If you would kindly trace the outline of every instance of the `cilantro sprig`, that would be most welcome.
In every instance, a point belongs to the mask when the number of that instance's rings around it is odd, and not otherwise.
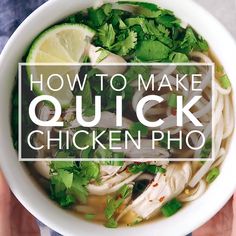
[[[78,165],[76,162],[68,161],[55,161],[51,163],[51,171],[50,186],[51,198],[63,207],[69,207],[75,203],[76,201],[80,201],[81,203],[85,203],[87,199],[88,194],[87,187],[88,183],[92,180],[98,180],[100,175],[99,163],[91,162],[80,162]]]
[[[126,184],[119,189],[113,197],[109,196],[107,197],[107,201],[105,210],[104,211],[105,217],[107,221],[105,225],[106,227],[111,228],[115,228],[119,225],[118,224],[114,217],[115,214],[118,209],[131,194],[132,190],[132,188]]]
[[[143,2],[127,1],[121,1],[117,4],[127,5],[131,5],[134,9],[132,13],[124,10],[117,9],[113,9],[112,4],[105,4],[98,8],[89,8],[87,13],[81,12],[67,18],[67,21],[74,23],[81,23],[86,24],[97,31],[92,43],[114,53],[124,57],[129,61],[152,61],[169,62],[172,53],[182,53],[182,58],[187,57],[189,60],[189,55],[193,50],[202,51],[208,51],[208,43],[190,27],[184,28],[180,25],[181,21],[170,10],[162,9],[155,4]]]

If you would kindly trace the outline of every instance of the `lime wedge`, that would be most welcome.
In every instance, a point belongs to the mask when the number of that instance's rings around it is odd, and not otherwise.
[[[86,48],[90,42],[95,33],[92,29],[85,25],[79,24],[60,24],[62,25],[57,25],[50,28],[44,32],[38,37],[34,41],[30,49],[26,62],[31,64],[27,68],[28,78],[30,79],[32,75],[35,80],[39,80],[41,74],[45,78],[53,74],[59,74],[63,78],[64,82],[63,88],[59,91],[52,91],[48,86],[44,78],[43,83],[43,89],[41,89],[40,85],[36,83],[33,85],[34,91],[37,95],[51,95],[58,99],[62,106],[63,107],[67,107],[70,105],[73,95],[69,87],[68,78],[73,81],[75,75],[78,73],[79,67],[71,66],[67,65],[55,66],[47,66],[46,64],[56,63],[65,64],[71,64],[75,63],[82,62],[85,54]],[[58,79],[52,79],[50,85],[54,88],[58,88]],[[42,63],[46,65],[40,66],[33,66],[36,64],[40,64]]]

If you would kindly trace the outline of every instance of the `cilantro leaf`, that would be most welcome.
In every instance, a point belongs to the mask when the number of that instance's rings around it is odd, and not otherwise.
[[[131,192],[132,192],[130,187],[129,186],[125,184],[126,185],[124,185],[119,189],[117,194],[121,195],[121,198],[126,199],[129,195],[130,197]]]
[[[126,19],[125,22],[127,25],[127,26],[131,27],[135,25],[140,25],[144,33],[148,33],[148,30],[146,26],[146,19],[141,17],[133,17]]]
[[[60,176],[61,180],[64,184],[66,188],[70,188],[72,186],[73,178],[73,173],[69,173],[71,172],[64,170],[60,169],[62,170],[58,170],[57,174]]]
[[[166,148],[168,147],[168,134],[166,133],[164,133],[164,137],[159,143],[161,147]],[[171,141],[170,143],[170,147],[172,148],[179,149],[179,144],[180,146],[179,141]]]
[[[100,169],[98,164],[92,161],[83,161],[85,162],[81,162],[80,167],[82,168],[81,172],[82,170],[83,175],[87,177],[89,179],[96,179],[98,178],[100,173]]]
[[[155,19],[156,22],[165,26],[169,28],[174,27],[180,27],[180,20],[176,18],[173,14],[174,13],[165,13],[159,16]]]
[[[98,147],[94,153],[94,157],[97,158],[112,158],[112,151],[109,149],[103,149],[102,147]]]
[[[203,51],[204,52],[209,50],[209,46],[206,40],[204,39],[199,35],[198,34],[198,39],[197,44],[196,44],[194,49],[198,51],[199,49],[199,51]]]
[[[134,122],[129,129],[130,134],[134,137],[138,137],[138,131],[140,131],[142,137],[143,137],[147,136],[148,132],[148,128],[145,126],[140,122]]]
[[[170,36],[170,32],[164,25],[160,24],[157,27],[155,24],[154,20],[148,20],[150,21],[146,21],[146,26],[147,30],[150,35],[154,35],[159,41],[166,45],[170,47],[173,45],[172,40],[169,36]]]
[[[108,228],[117,228],[118,226],[118,224],[116,220],[112,217],[113,218],[111,218],[106,222],[105,226]]]
[[[116,210],[120,207],[123,202],[123,199],[120,199],[116,200],[116,199],[109,196],[108,196],[105,210],[104,212],[106,219],[110,219],[114,214]]]
[[[148,80],[150,75],[150,67],[146,66],[132,66],[126,71],[125,76],[127,79],[127,80],[129,83],[133,81],[134,80],[138,79],[138,76],[141,75],[144,80]]]
[[[89,146],[93,145],[92,144],[92,133],[88,134],[84,133],[80,133],[80,135],[77,135],[75,138],[75,143],[78,144],[80,145],[78,146],[84,147],[88,145]]]
[[[92,106],[85,107],[85,109],[83,111],[83,115],[86,116],[90,117],[95,115],[95,105],[90,105]]]
[[[112,5],[110,4],[105,4],[99,8],[95,9],[93,8],[89,8],[88,11],[89,22],[91,27],[95,28],[100,26],[105,22],[109,15],[111,11]]]
[[[74,165],[75,164],[71,161],[53,161],[51,164],[50,168],[54,170],[64,169],[68,169],[73,167]],[[64,151],[60,151],[57,153],[65,153]],[[64,155],[63,157],[65,157]]]
[[[194,46],[197,42],[196,36],[195,35],[192,29],[193,28],[188,27],[185,34],[184,38],[180,45],[180,47],[184,52],[188,53],[192,50]]]
[[[61,161],[54,161],[51,165],[51,171],[54,175],[51,175],[50,182],[51,198],[57,202],[63,207],[68,207],[75,203],[76,199],[85,204],[88,195],[87,186],[90,180],[97,180],[100,175],[100,171],[99,164],[94,162],[80,162],[79,166],[75,162],[67,161],[69,162]]]
[[[180,51],[188,54],[189,53],[193,50],[207,51],[208,49],[208,45],[206,41],[200,36],[196,33],[195,33],[191,27],[188,27],[185,33],[185,35],[181,43],[180,44]]]
[[[107,227],[117,227],[117,222],[114,218],[114,216],[118,208],[124,203],[125,199],[129,197],[131,195],[132,189],[126,184],[125,184],[117,191],[114,197],[108,196],[107,199],[106,207],[104,211],[105,216],[107,220],[106,224],[104,225]]]
[[[72,154],[70,151],[60,151],[60,150],[56,152],[56,158],[72,158],[75,156],[73,155]]]
[[[176,52],[172,53],[169,57],[172,62],[177,63],[185,63],[189,62],[189,59],[187,55],[182,53],[174,53]],[[188,66],[178,66],[177,69],[179,73],[186,74],[192,74],[197,73],[197,68],[195,66],[191,66],[187,65]]]
[[[84,89],[81,91],[76,91],[75,94],[76,95],[82,96],[82,102],[83,100],[82,105],[84,110],[87,107],[92,105],[92,95],[90,83],[88,79],[87,79],[85,83]]]
[[[127,55],[130,51],[132,49],[134,49],[137,43],[137,33],[133,31],[128,31],[128,36],[122,41],[120,41],[114,44],[112,48],[118,55],[123,56]]]
[[[88,185],[88,180],[79,176],[76,176],[74,179],[72,186],[70,189],[70,192],[75,196],[76,196],[77,200],[78,198],[81,203],[86,203],[88,195],[88,191],[86,187],[87,183]]]
[[[209,139],[207,139],[202,149],[200,154],[200,158],[208,158],[212,150],[212,141],[209,137]]]
[[[177,63],[185,62],[189,62],[189,59],[187,55],[183,53],[174,52],[170,54],[169,58],[172,62]]]
[[[115,35],[116,35],[114,30],[112,24],[110,24],[108,25],[107,23],[105,24],[99,28],[98,33],[98,37],[101,42],[101,45],[102,43],[103,47],[105,47],[109,49],[111,49],[111,46],[114,44],[115,40]]]
[[[136,53],[137,58],[141,60],[142,61],[162,61],[168,58],[170,51],[170,50],[167,46],[162,43],[158,41],[154,41],[149,40],[141,42],[137,48]]]
[[[156,36],[154,37],[163,43],[169,46],[172,46],[172,39],[168,36],[170,36],[170,32],[165,26],[160,24],[156,25],[154,20],[148,20],[144,18],[138,17],[134,18],[129,18],[125,21],[128,26],[131,27],[135,25],[139,25],[142,29],[142,31],[147,35]]]

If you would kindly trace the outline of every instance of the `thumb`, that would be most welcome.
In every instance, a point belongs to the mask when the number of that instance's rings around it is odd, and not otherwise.
[[[0,236],[10,236],[10,208],[11,196],[9,188],[5,179],[0,169]]]
[[[236,234],[236,194],[235,192],[233,199],[233,204],[232,202],[233,206],[233,219],[232,232],[232,236],[235,236]]]

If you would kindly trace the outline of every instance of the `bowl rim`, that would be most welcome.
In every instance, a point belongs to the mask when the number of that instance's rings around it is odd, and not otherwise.
[[[229,200],[236,188],[236,182],[234,181],[236,176],[232,167],[236,162],[233,158],[233,148],[231,143],[227,156],[231,156],[224,164],[223,172],[215,182],[202,197],[183,209],[177,214],[171,218],[137,226],[134,228],[122,227],[112,231],[114,236],[124,233],[138,236],[148,232],[151,226],[156,227],[158,232],[160,229],[167,228],[162,235],[171,235],[174,231],[176,236],[186,234],[200,226],[213,216]],[[92,235],[96,232],[101,232],[105,235],[109,235],[111,231],[99,225],[80,220],[69,213],[61,209],[49,200],[35,184],[25,171],[23,165],[11,159],[6,159],[3,154],[0,157],[1,167],[12,191],[19,200],[34,216],[54,230],[64,235],[76,235],[77,231],[73,226],[82,222],[84,226],[81,230],[81,233]],[[0,58],[0,66],[3,75],[8,71],[10,61],[17,61],[13,56],[11,51],[17,51],[17,43],[18,38],[23,38],[26,32],[30,34],[29,38],[34,34],[29,31],[32,29],[33,23],[37,23],[42,17],[48,15],[56,5],[59,11],[65,8],[64,12],[70,8],[70,4],[78,4],[81,10],[83,6],[92,5],[93,1],[89,0],[85,2],[74,0],[68,1],[68,6],[64,5],[63,0],[52,0],[43,4],[24,20],[11,37],[2,51]],[[216,54],[221,54],[223,57],[222,61],[226,71],[230,78],[236,77],[236,72],[233,71],[233,62],[227,61],[227,54],[229,58],[236,54],[236,45],[232,37],[218,21],[205,10],[196,3],[191,0],[182,0],[181,3],[184,9],[190,8],[194,8],[198,15],[202,15],[204,19],[199,19],[202,24],[204,20],[213,26],[213,31],[221,32],[218,41],[222,40],[226,43],[225,47],[226,53],[216,45],[214,46],[219,49]],[[7,132],[0,132],[0,149],[7,157],[16,156],[16,153],[8,142],[11,138],[10,134],[9,113],[9,108],[10,104],[9,100],[11,91],[6,97],[5,89],[11,89],[14,80],[7,86],[1,74],[0,83],[0,92],[1,100],[8,100],[5,106],[0,107],[0,114],[3,114],[3,122],[0,123],[0,129]],[[148,2],[156,3],[164,7],[170,4],[163,0],[149,0]],[[212,200],[215,204],[208,203],[211,208],[206,209],[207,196],[215,196]],[[229,179],[233,182],[221,186],[221,195],[216,188]],[[172,0],[173,7],[179,4],[179,0]],[[231,79],[234,91],[236,91],[236,83]],[[208,38],[208,32],[201,32],[205,38]],[[236,140],[235,131],[231,140]],[[184,216],[185,218],[184,223],[179,220]],[[194,212],[194,221],[189,219],[193,217],[192,212]],[[114,0],[108,0],[104,2],[114,2]],[[180,13],[183,9],[175,14],[178,15]],[[173,225],[173,221],[178,223]],[[54,220],[55,215],[58,217]],[[64,217],[68,218],[67,222]],[[50,206],[50,211],[47,207]],[[202,212],[206,213],[203,216]]]

